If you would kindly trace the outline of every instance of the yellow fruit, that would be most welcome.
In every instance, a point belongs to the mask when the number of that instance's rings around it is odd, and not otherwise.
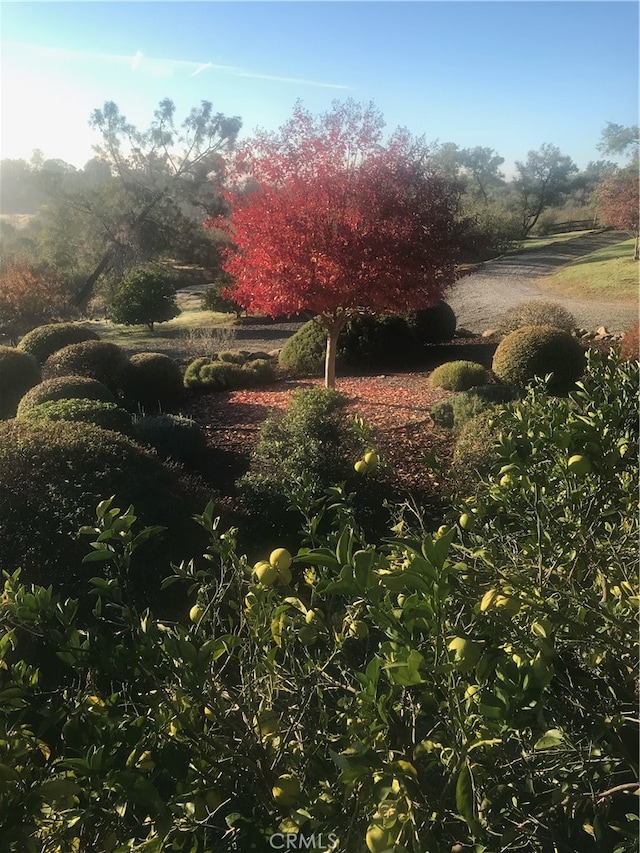
[[[379,458],[376,452],[371,450],[364,454],[363,459],[366,464],[370,466],[376,466],[379,462]]]
[[[578,454],[571,456],[566,467],[574,474],[578,476],[584,476],[588,474],[592,471],[592,466],[590,460],[586,457]]]
[[[301,788],[299,780],[291,774],[281,774],[272,789],[272,794],[274,799],[279,805],[288,806],[292,806],[299,796],[301,792]]]
[[[468,671],[473,668],[481,656],[482,652],[482,648],[479,644],[461,637],[455,637],[449,644],[448,649],[455,652],[455,660],[458,665],[458,669],[462,671]]]
[[[472,530],[474,525],[474,519],[472,515],[468,513],[464,513],[460,515],[459,521],[460,527],[465,530]]]
[[[385,853],[393,850],[393,838],[390,832],[377,824],[369,826],[366,835],[366,845],[370,853]]]
[[[500,486],[504,488],[508,488],[512,487],[515,483],[513,476],[509,474],[506,474],[500,478]]]
[[[278,581],[279,575],[278,570],[276,567],[265,561],[261,561],[254,566],[254,573],[258,582],[266,586],[274,586]]]
[[[366,473],[369,469],[370,466],[362,459],[354,463],[354,468],[357,473],[362,474]]]
[[[269,563],[280,571],[288,570],[293,562],[292,557],[288,550],[282,548],[278,548],[271,552],[269,559]]]
[[[292,574],[289,568],[282,568],[277,570],[277,584],[281,586],[285,586],[290,584],[292,580]]]
[[[197,604],[190,609],[189,613],[189,617],[192,622],[198,623],[202,617],[204,613],[204,609]]]

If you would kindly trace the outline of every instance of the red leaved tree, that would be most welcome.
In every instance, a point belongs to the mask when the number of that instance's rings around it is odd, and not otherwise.
[[[639,192],[639,178],[637,166],[632,165],[621,170],[601,182],[597,189],[596,196],[598,209],[601,221],[605,224],[631,233],[635,238],[634,260],[640,260],[639,215],[639,207],[640,203]]]
[[[454,221],[455,195],[447,179],[430,171],[425,148],[400,129],[383,145],[381,115],[371,104],[365,109],[350,100],[343,104],[334,101],[332,110],[314,119],[298,102],[291,120],[275,133],[262,132],[239,147],[227,168],[225,196],[232,210],[228,218],[207,223],[226,232],[233,247],[227,254],[224,267],[236,282],[226,296],[248,309],[274,316],[311,313],[327,332],[325,384],[334,387],[337,339],[348,318],[362,312],[387,313],[427,307],[438,301],[457,277],[455,260],[456,228]]]
[[[44,270],[25,258],[15,258],[0,267],[0,334],[14,341],[27,332],[39,325],[69,318],[74,313],[71,303],[71,295],[63,280],[54,273]]]

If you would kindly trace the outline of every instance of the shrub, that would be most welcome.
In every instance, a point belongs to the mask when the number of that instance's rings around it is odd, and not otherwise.
[[[70,375],[80,375],[95,379],[107,386],[112,392],[121,388],[127,366],[128,359],[124,351],[117,344],[101,341],[87,341],[80,343],[69,345],[54,353],[47,360],[43,368],[43,375],[47,378],[52,378]]]
[[[496,384],[473,387],[468,391],[456,395],[451,401],[453,424],[457,431],[461,429],[467,421],[484,411],[491,409],[495,409],[498,405],[510,402],[515,399],[517,395],[514,389],[509,386]]]
[[[442,300],[430,308],[416,310],[408,313],[406,317],[409,326],[413,331],[420,343],[424,345],[435,344],[451,341],[456,331],[457,321],[454,311],[446,302]]]
[[[561,392],[567,390],[582,374],[585,362],[583,350],[578,341],[567,332],[550,326],[527,326],[508,334],[499,345],[494,354],[492,368],[496,376],[507,384],[524,386],[531,379],[553,373],[550,390]]]
[[[496,324],[498,333],[505,335],[525,326],[549,326],[571,332],[576,328],[576,321],[572,314],[561,305],[552,302],[539,300],[528,300],[510,309],[501,315]]]
[[[637,324],[626,332],[620,343],[620,353],[626,360],[635,360],[639,358],[640,354],[640,324]]]
[[[138,417],[134,419],[133,432],[134,438],[140,443],[154,448],[160,457],[165,460],[171,459],[191,467],[197,467],[201,462],[207,447],[205,434],[203,430],[193,419],[179,415],[163,414],[162,415]]]
[[[169,356],[159,353],[137,353],[130,357],[123,379],[122,385],[125,396],[132,402],[139,405],[148,410],[160,410],[178,405],[183,397],[184,389],[182,371],[178,363]]]
[[[15,340],[25,333],[41,324],[69,318],[74,314],[68,285],[58,274],[42,265],[36,265],[26,258],[16,257],[1,265],[0,274],[0,334],[6,334],[11,340]]]
[[[259,360],[249,361],[242,365],[230,361],[205,358],[197,359],[188,366],[185,372],[184,379],[185,386],[190,388],[208,390],[230,390],[246,388],[259,384],[265,384],[274,380],[275,374],[273,367],[269,361]]]
[[[0,423],[0,548],[3,558],[3,568],[10,571],[22,565],[25,580],[61,584],[75,582],[77,569],[78,543],[69,537],[81,525],[91,521],[97,502],[105,495],[115,495],[119,506],[136,505],[136,514],[149,523],[169,525],[177,523],[182,529],[194,506],[190,494],[181,487],[178,472],[166,468],[158,458],[123,435],[90,424],[63,421],[32,424],[20,419]],[[158,582],[158,568],[168,556],[168,539],[149,565],[147,582]]]
[[[493,425],[494,413],[491,409],[480,413],[466,422],[460,431],[455,445],[452,465],[449,472],[450,486],[455,494],[461,495],[467,492],[473,492],[477,487],[480,480],[486,478],[495,469],[498,458],[498,453],[496,448],[497,436],[497,430]]]
[[[396,316],[384,317],[366,315],[351,319],[346,325],[338,340],[338,362],[346,367],[371,368],[380,369],[413,367],[424,359],[424,351],[422,345],[405,319]]]
[[[446,428],[452,428],[454,423],[453,408],[452,403],[448,401],[443,401],[433,405],[429,411],[430,416],[435,425]]]
[[[323,373],[325,359],[327,334],[325,329],[314,320],[309,320],[291,337],[284,344],[279,355],[279,363],[282,368],[299,375],[318,375]]]
[[[44,364],[48,357],[59,350],[69,345],[91,340],[97,341],[100,337],[94,332],[74,323],[55,323],[38,327],[27,333],[18,344],[18,348],[33,355],[36,360],[40,365]]]
[[[115,403],[115,397],[106,386],[94,379],[76,375],[71,375],[58,378],[45,380],[32,388],[21,398],[17,411],[17,416],[21,417],[33,407],[48,401],[66,399],[83,399]]]
[[[137,270],[123,280],[112,296],[109,307],[109,317],[113,322],[128,325],[146,325],[152,330],[155,323],[165,322],[177,316],[181,312],[176,303],[175,286],[171,279],[163,273]]]
[[[429,386],[438,387],[454,391],[464,391],[474,386],[486,383],[489,377],[487,370],[481,365],[472,361],[459,360],[445,363],[434,370],[429,377]]]
[[[30,407],[22,412],[18,417],[33,424],[42,424],[48,421],[68,421],[90,423],[100,427],[128,435],[132,435],[132,422],[131,415],[126,411],[113,403],[87,399],[75,398],[51,400]]]
[[[19,350],[15,348],[0,345],[0,418],[11,418],[15,413],[19,403],[24,394],[41,380],[40,369],[34,357],[28,353]]]
[[[237,351],[225,351],[218,352],[218,360],[242,366],[246,362],[246,357],[241,353]]]

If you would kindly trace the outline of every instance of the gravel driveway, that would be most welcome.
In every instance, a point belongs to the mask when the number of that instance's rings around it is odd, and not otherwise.
[[[476,333],[493,328],[500,314],[521,302],[533,299],[546,300],[561,304],[574,315],[577,325],[591,331],[603,325],[611,332],[625,332],[638,318],[638,306],[630,303],[578,300],[547,292],[538,286],[537,280],[551,273],[558,267],[605,246],[624,240],[629,236],[625,232],[611,231],[580,236],[564,242],[487,262],[484,268],[459,280],[445,298],[456,313],[459,328],[465,328]]]

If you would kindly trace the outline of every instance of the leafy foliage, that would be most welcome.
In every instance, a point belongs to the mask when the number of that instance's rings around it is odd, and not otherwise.
[[[249,359],[238,365],[236,358],[232,361],[221,359],[222,353],[216,358],[200,358],[193,361],[187,368],[184,375],[184,385],[188,388],[204,390],[229,390],[246,388],[261,384],[267,384],[275,380],[275,372],[271,362],[263,359]]]
[[[636,163],[606,178],[598,187],[596,193],[596,202],[601,221],[605,224],[628,232],[636,237],[635,257],[638,261],[638,238],[640,226],[640,182]]]
[[[18,417],[34,425],[46,426],[48,421],[67,421],[88,423],[127,435],[132,435],[132,419],[130,413],[111,402],[79,398],[67,398],[57,400],[51,400],[30,406]]]
[[[636,360],[640,355],[640,323],[637,323],[636,325],[626,332],[620,343],[620,354],[626,359],[631,359]]]
[[[174,284],[160,273],[142,270],[136,270],[126,277],[112,295],[109,304],[109,317],[113,322],[128,325],[137,325],[146,324],[152,330],[155,323],[165,322],[177,316],[180,312],[176,300]]]
[[[477,489],[479,481],[486,478],[495,471],[498,457],[495,445],[497,437],[494,422],[494,410],[492,406],[471,418],[461,427],[455,444],[452,465],[449,474],[449,488],[459,496]]]
[[[49,356],[66,346],[90,340],[99,340],[99,336],[93,331],[77,324],[69,323],[54,323],[37,327],[26,334],[19,342],[18,348],[33,355],[41,366]]]
[[[341,334],[338,346],[337,361],[345,367],[383,369],[398,369],[414,367],[424,360],[424,350],[421,343],[410,324],[403,317],[393,316],[378,317],[370,315],[366,315],[351,318]]]
[[[293,335],[286,341],[279,354],[279,363],[282,368],[299,375],[321,375],[324,365],[327,337],[327,333],[321,324],[312,319],[308,321]]]
[[[24,394],[41,380],[40,369],[35,359],[29,354],[12,347],[0,346],[0,418],[11,418],[15,413],[19,403]]]
[[[563,155],[556,146],[546,143],[536,151],[529,151],[525,162],[516,161],[517,176],[514,182],[514,188],[517,194],[515,206],[520,218],[523,237],[533,229],[544,210],[551,205],[558,202],[564,192],[568,191],[570,174],[579,171],[569,156]]]
[[[206,449],[206,438],[203,430],[192,418],[171,414],[162,414],[153,416],[135,417],[133,430],[135,439],[141,444],[149,446],[155,449],[161,459],[174,461],[195,468],[202,463]]]
[[[0,741],[3,775],[0,808],[5,843],[15,851],[69,843],[80,849],[178,849],[186,843],[191,851],[265,849],[274,833],[330,838],[341,851],[372,849],[377,839],[409,853],[440,853],[457,847],[542,853],[555,849],[588,853],[633,853],[637,846],[637,576],[637,443],[632,438],[639,365],[590,354],[585,380],[568,399],[551,398],[541,384],[500,414],[499,458],[510,469],[487,479],[476,497],[455,507],[436,534],[425,531],[418,517],[377,546],[367,540],[354,517],[348,496],[333,489],[309,511],[283,586],[262,582],[237,551],[235,529],[222,530],[211,503],[196,520],[210,538],[204,561],[182,563],[165,582],[170,590],[184,589],[192,602],[189,619],[166,622],[131,601],[128,581],[155,529],[140,530],[134,514],[103,500],[93,524],[84,527],[93,612],[80,614],[77,602],[7,576],[0,611],[0,649],[5,679],[0,699],[7,724]],[[567,468],[567,456],[589,446],[593,470],[580,476]],[[39,664],[56,655],[64,666],[53,669]]]
[[[103,341],[87,341],[66,346],[49,356],[43,367],[43,376],[47,379],[72,375],[79,375],[94,379],[102,383],[112,391],[118,390],[121,386],[126,372],[128,359],[124,351],[118,345]]]
[[[57,274],[23,257],[16,257],[0,266],[0,332],[12,340],[16,340],[30,330],[44,322],[64,319],[73,314],[69,291],[64,281]]]
[[[451,307],[445,301],[441,300],[434,305],[430,307],[409,312],[406,318],[409,325],[420,342],[425,345],[447,342],[452,340],[456,331],[457,321],[455,313]]]
[[[172,358],[161,353],[144,352],[135,354],[130,357],[122,383],[123,391],[128,400],[148,411],[159,411],[177,406],[184,396],[183,374],[179,364]]]
[[[429,385],[435,388],[439,387],[454,391],[464,391],[474,386],[486,383],[489,377],[487,370],[480,364],[464,360],[458,360],[444,363],[434,370],[429,377]]]
[[[17,416],[22,417],[33,407],[49,401],[65,399],[83,399],[115,403],[115,398],[113,394],[106,386],[94,379],[76,375],[66,375],[59,378],[49,379],[43,381],[32,388],[21,398],[17,411]]]
[[[522,386],[535,377],[544,377],[548,374],[554,373],[549,387],[557,391],[567,390],[580,377],[584,369],[585,359],[584,352],[578,341],[567,332],[550,326],[524,326],[506,336],[496,349],[493,359],[492,370],[499,379],[508,384]]]
[[[576,327],[576,321],[572,314],[564,307],[556,303],[540,300],[528,300],[504,312],[499,318],[496,324],[496,330],[501,334],[505,335],[525,326],[550,326],[572,332]]]

